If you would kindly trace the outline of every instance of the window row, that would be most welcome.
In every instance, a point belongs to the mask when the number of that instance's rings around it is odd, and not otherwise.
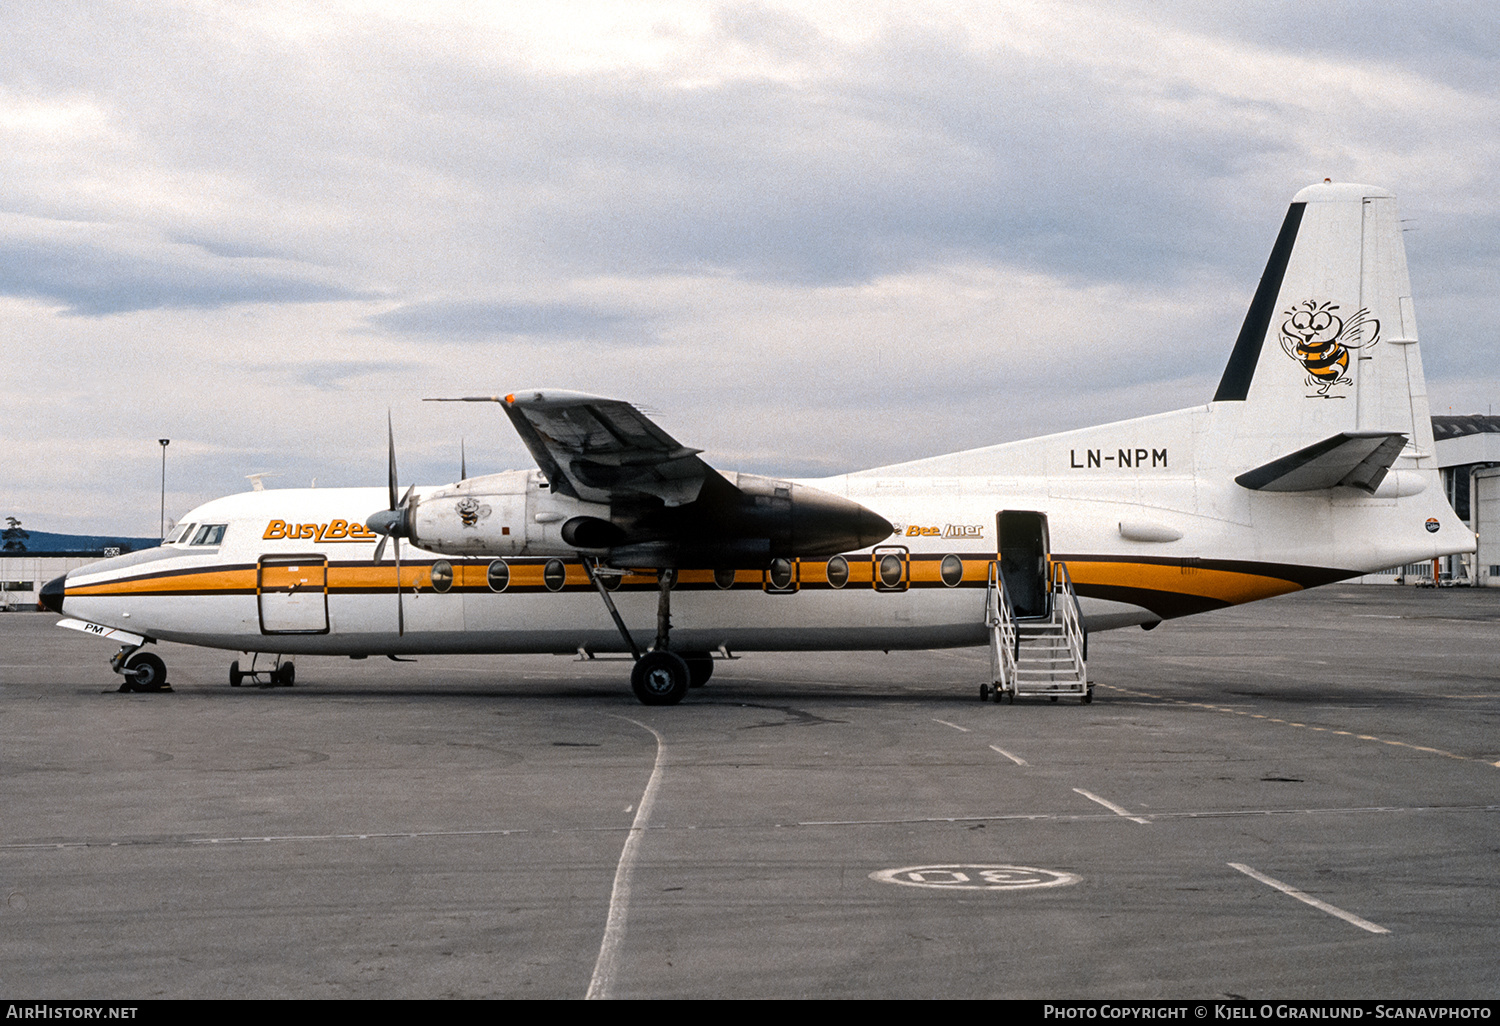
[[[905,583],[906,561],[904,555],[889,553],[879,556],[876,565],[877,586],[888,590],[900,588]],[[796,567],[791,559],[779,558],[771,561],[766,570],[766,582],[772,590],[790,590],[794,585]],[[826,562],[825,573],[828,585],[841,590],[850,581],[850,564],[844,556],[834,556]],[[496,559],[487,566],[486,579],[491,592],[503,592],[508,588],[511,578],[510,565],[503,559]],[[549,591],[560,591],[567,582],[567,567],[563,560],[554,558],[547,561],[543,568],[543,582]],[[958,556],[950,554],[943,557],[939,570],[940,579],[946,587],[956,587],[963,581],[964,563]],[[438,592],[447,592],[452,586],[454,578],[453,564],[443,559],[431,567],[431,587]],[[728,567],[714,570],[714,582],[721,589],[730,589],[736,582],[736,570]],[[624,574],[604,572],[599,577],[608,591],[617,590]]]

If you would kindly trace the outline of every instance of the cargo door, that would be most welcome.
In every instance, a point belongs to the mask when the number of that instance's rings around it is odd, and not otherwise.
[[[327,557],[320,555],[277,555],[262,557],[258,563],[257,586],[260,624],[263,634],[312,634],[327,633],[329,629],[327,605]]]

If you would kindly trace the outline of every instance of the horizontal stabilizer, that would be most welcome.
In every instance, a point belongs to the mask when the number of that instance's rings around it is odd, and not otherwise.
[[[1235,481],[1246,489],[1277,492],[1300,492],[1352,486],[1372,494],[1376,490],[1408,440],[1406,434],[1387,432],[1342,432],[1237,476]]]

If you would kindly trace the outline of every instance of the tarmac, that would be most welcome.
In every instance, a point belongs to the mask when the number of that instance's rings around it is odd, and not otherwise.
[[[629,693],[627,662],[546,657],[430,657],[414,663],[299,658],[294,688],[228,687],[228,654],[163,644],[172,692],[122,695],[100,640],[54,627],[51,613],[0,614],[0,996],[6,999],[592,997],[1479,999],[1500,997],[1500,590],[1338,586],[1161,625],[1094,635],[1089,646],[1096,701],[980,703],[987,651],[761,655],[720,663],[711,682],[674,708],[644,708]]]

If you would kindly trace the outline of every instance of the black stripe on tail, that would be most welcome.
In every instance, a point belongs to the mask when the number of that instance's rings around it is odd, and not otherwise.
[[[1246,316],[1213,401],[1242,401],[1246,399],[1275,307],[1306,204],[1293,202],[1290,207]]]

